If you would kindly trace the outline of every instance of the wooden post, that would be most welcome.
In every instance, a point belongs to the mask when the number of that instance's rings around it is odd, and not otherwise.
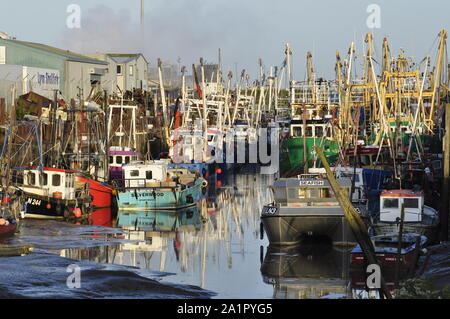
[[[441,197],[442,206],[440,210],[440,216],[441,226],[440,239],[443,241],[447,241],[449,232],[448,226],[449,204],[449,188],[450,166],[450,103],[446,103],[445,110],[445,133],[443,141],[443,164],[444,166],[442,192],[442,199]]]
[[[367,229],[360,216],[356,211],[349,199],[348,193],[344,190],[342,190],[339,184],[336,180],[330,168],[327,160],[321,148],[316,146],[316,151],[326,171],[328,180],[350,226],[367,260],[371,264],[378,264],[373,244],[369,236]],[[386,298],[391,299],[392,297],[386,285],[382,275],[381,276],[381,292],[384,294]]]
[[[402,248],[403,232],[404,219],[405,211],[403,203],[401,206],[401,213],[398,237],[398,244],[396,260],[395,277],[395,283],[398,288],[399,272],[400,268],[401,252]]]

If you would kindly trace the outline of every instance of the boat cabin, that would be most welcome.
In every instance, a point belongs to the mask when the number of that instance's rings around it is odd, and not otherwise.
[[[421,222],[424,203],[424,197],[422,192],[415,192],[411,190],[389,190],[383,192],[380,196],[380,222],[395,222],[400,220],[402,207],[404,207],[404,222]]]
[[[135,152],[130,148],[120,147],[110,147],[108,152],[109,158],[109,166],[112,167],[120,167],[125,164],[129,164],[133,162],[138,160],[139,153]]]
[[[162,182],[166,180],[168,176],[168,171],[166,163],[162,162],[147,163],[141,162],[141,163],[126,165],[123,166],[125,183],[125,188],[130,188],[147,187],[148,183],[155,182]]]
[[[327,137],[331,138],[332,136],[332,132],[331,127],[329,124],[325,123],[308,123],[306,126],[306,130],[304,133],[304,125],[302,124],[292,124],[290,130],[291,128],[291,137],[311,137],[318,138]]]
[[[309,174],[298,175],[298,178],[286,178],[276,180],[271,188],[273,189],[274,197],[275,202],[283,206],[306,207],[335,206],[339,206],[338,200],[337,200],[329,182],[328,179],[319,175]],[[347,178],[343,179],[339,179],[340,186],[350,191],[351,186],[351,180]]]
[[[47,196],[64,199],[75,199],[75,172],[68,171],[60,169],[45,168],[42,172],[36,168],[31,169],[25,169],[16,174],[16,178],[22,180],[22,186],[25,191],[43,196]]]

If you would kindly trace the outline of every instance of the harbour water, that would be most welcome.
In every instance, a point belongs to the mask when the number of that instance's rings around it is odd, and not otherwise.
[[[273,201],[269,186],[273,182],[274,176],[255,174],[229,175],[210,187],[208,198],[199,203],[198,208],[182,216],[166,212],[154,213],[155,221],[148,229],[141,230],[131,227],[127,229],[72,225],[64,222],[37,220],[25,220],[18,235],[2,244],[30,244],[34,246],[33,252],[27,256],[2,258],[2,271],[0,275],[1,297],[92,298],[226,298],[264,299],[277,298],[285,299],[333,297],[342,297],[346,295],[349,284],[348,269],[349,258],[348,251],[325,244],[309,244],[287,249],[270,247],[266,237],[261,238],[260,215],[263,204]],[[68,288],[67,281],[73,267],[80,267],[80,288]]]

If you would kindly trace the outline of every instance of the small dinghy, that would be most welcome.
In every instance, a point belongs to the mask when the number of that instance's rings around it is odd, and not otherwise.
[[[0,238],[5,238],[13,236],[17,229],[17,223],[15,219],[11,217],[0,217]]]
[[[398,257],[399,233],[391,233],[393,234],[380,235],[371,237],[373,244],[374,242],[375,251],[378,262],[381,266],[395,266],[397,262]],[[415,233],[405,233],[402,237],[399,262],[401,267],[410,267],[414,260],[414,254],[416,247],[416,238],[420,236],[420,246],[421,250],[428,242],[428,238],[422,235]],[[351,251],[351,265],[364,265],[367,263],[363,252],[359,244]]]

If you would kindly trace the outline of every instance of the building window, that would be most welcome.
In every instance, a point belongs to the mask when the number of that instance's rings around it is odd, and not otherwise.
[[[133,74],[133,66],[130,66],[129,69],[129,73],[131,77]]]
[[[120,75],[122,74],[122,66],[121,65],[117,65],[117,74]]]

